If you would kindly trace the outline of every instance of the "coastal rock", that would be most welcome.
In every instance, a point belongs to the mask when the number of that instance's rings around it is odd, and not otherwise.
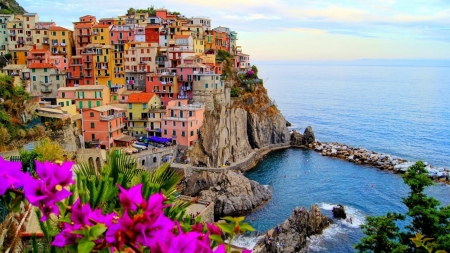
[[[298,146],[302,145],[303,139],[303,135],[295,130],[293,130],[290,137],[290,144],[294,146]]]
[[[346,219],[346,214],[344,206],[339,204],[339,205],[333,207],[332,211],[333,215],[333,217],[337,218],[338,219]]]
[[[311,126],[308,126],[305,130],[303,136],[302,144],[304,145],[308,145],[314,143],[315,141],[315,135],[313,130]]]
[[[321,234],[325,228],[334,223],[332,219],[322,214],[319,207],[316,205],[312,205],[309,212],[304,208],[296,208],[288,219],[276,227],[268,231],[264,237],[259,240],[253,250],[253,252],[263,253],[300,252],[306,252],[305,247],[307,243],[307,238],[313,235]],[[270,241],[269,238],[273,238]]]
[[[197,196],[202,199],[215,202],[215,206],[214,215],[216,219],[225,216],[235,216],[244,215],[264,203],[272,197],[272,193],[265,187],[252,180],[247,179],[243,174],[229,170],[202,170],[198,169],[192,171],[186,175],[184,188],[182,194],[190,196]]]

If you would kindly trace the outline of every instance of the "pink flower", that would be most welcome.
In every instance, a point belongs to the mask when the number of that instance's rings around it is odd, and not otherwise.
[[[143,204],[144,200],[142,196],[142,184],[137,185],[132,187],[128,190],[125,189],[119,185],[118,186],[120,190],[119,199],[121,203],[125,210],[126,211],[131,209],[132,211],[136,211],[137,207]]]
[[[206,223],[207,228],[210,234],[214,234],[220,236],[222,236],[222,233],[219,227],[218,227],[213,223]]]
[[[8,188],[15,188],[22,187],[23,185],[22,180],[25,174],[20,170],[22,166],[21,162],[15,162],[5,161],[1,156],[0,159],[0,196],[4,194]]]

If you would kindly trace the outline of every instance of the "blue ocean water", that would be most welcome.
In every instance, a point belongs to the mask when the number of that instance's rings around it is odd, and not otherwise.
[[[450,106],[450,67],[394,66],[329,65],[283,64],[263,64],[258,64],[260,78],[264,78],[269,94],[288,121],[293,124],[293,128],[302,132],[306,126],[311,125],[318,140],[343,143],[401,157],[415,161],[421,159],[433,165],[450,167],[450,114],[447,110]],[[263,232],[285,220],[296,206],[308,206],[318,204],[324,213],[331,216],[331,207],[336,204],[344,204],[354,223],[339,221],[320,236],[311,239],[309,250],[315,252],[353,252],[352,245],[358,242],[363,235],[359,226],[365,222],[366,215],[382,215],[389,211],[405,213],[406,208],[401,202],[401,198],[407,195],[408,189],[399,175],[322,156],[314,151],[291,149],[271,153],[245,176],[267,186],[273,191],[273,198],[264,206],[256,210],[246,218],[259,232]],[[438,184],[427,189],[428,194],[435,197],[444,204],[450,204],[450,185]]]

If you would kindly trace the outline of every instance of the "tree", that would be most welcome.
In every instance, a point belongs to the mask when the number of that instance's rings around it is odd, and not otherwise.
[[[440,207],[440,202],[437,200],[424,194],[424,189],[428,186],[432,185],[433,181],[428,177],[428,173],[423,162],[419,161],[409,168],[403,176],[404,182],[410,187],[410,191],[407,197],[403,198],[402,201],[408,208],[406,215],[411,218],[411,223],[401,229],[393,222],[403,217],[397,214],[392,214],[388,213],[386,216],[374,217],[367,217],[368,223],[362,226],[365,236],[355,247],[360,252],[394,252],[394,250],[401,250],[409,252],[429,252],[425,247],[417,247],[414,241],[418,234],[429,240],[433,240],[433,248],[437,250],[444,250],[450,253],[450,206]]]
[[[355,245],[355,249],[361,252],[403,252],[408,248],[395,240],[399,237],[399,229],[395,223],[398,220],[404,220],[405,216],[400,214],[394,213],[387,213],[386,216],[372,217],[367,217],[367,223],[361,226],[363,233],[367,235],[367,237],[362,238],[361,242]]]

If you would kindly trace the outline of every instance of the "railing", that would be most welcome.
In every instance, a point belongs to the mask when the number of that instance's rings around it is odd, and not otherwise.
[[[46,80],[48,81],[40,81],[40,84],[43,85],[51,85],[52,83],[52,81],[50,80]]]
[[[117,118],[123,117],[122,116],[122,114],[118,113],[111,115],[100,115],[100,120],[107,121]]]
[[[92,62],[92,60],[88,58],[83,61],[85,62]]]
[[[123,123],[119,124],[117,127],[113,128],[111,128],[110,127],[109,132],[113,132],[117,130],[121,129],[125,127],[125,123]]]
[[[64,46],[65,48],[66,44],[67,43],[60,43],[60,46]]]

